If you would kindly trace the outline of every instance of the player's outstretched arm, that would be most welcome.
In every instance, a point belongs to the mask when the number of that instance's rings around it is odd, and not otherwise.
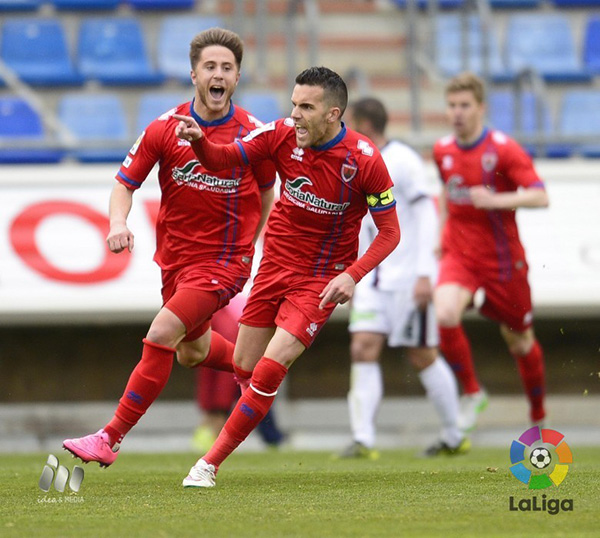
[[[485,186],[479,185],[470,188],[470,195],[472,203],[476,208],[488,210],[514,210],[521,207],[528,208],[542,208],[549,206],[549,200],[545,188],[537,187],[521,188],[516,191],[504,192],[496,192]]]
[[[119,253],[126,249],[130,252],[134,249],[134,236],[127,226],[127,218],[131,209],[132,205],[133,190],[129,189],[122,184],[117,182],[112,190],[109,203],[109,215],[110,229],[106,240],[109,250],[115,253]]]

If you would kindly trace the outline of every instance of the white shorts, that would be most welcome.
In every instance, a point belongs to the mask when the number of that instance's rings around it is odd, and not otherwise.
[[[356,287],[352,302],[349,329],[350,333],[361,332],[373,332],[387,335],[388,339],[387,343],[391,347],[437,347],[439,343],[438,329],[433,304],[429,303],[427,309],[423,311],[417,309],[413,299],[413,287],[392,292],[379,290],[369,285],[363,286],[359,283]]]

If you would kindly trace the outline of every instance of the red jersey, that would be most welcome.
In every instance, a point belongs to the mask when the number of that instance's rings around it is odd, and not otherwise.
[[[384,162],[378,150],[370,140],[343,126],[336,137],[321,147],[297,148],[293,121],[288,118],[272,122],[254,131],[236,144],[245,163],[255,163],[268,158],[275,163],[281,183],[280,197],[269,217],[264,240],[263,255],[278,263],[301,273],[320,277],[331,276],[344,271],[356,260],[358,249],[358,237],[361,221],[368,209],[372,212],[394,211],[395,203],[390,189],[393,185]]]
[[[156,229],[157,248],[154,259],[162,269],[169,270],[200,262],[212,261],[227,266],[233,257],[252,256],[254,249],[252,243],[261,215],[261,202],[259,190],[271,189],[275,180],[275,169],[271,162],[265,161],[246,167],[236,167],[215,173],[207,171],[200,163],[187,141],[181,140],[174,133],[178,122],[171,117],[174,113],[192,116],[216,142],[227,144],[243,137],[262,124],[246,111],[232,104],[229,113],[221,119],[209,122],[205,121],[194,112],[193,101],[180,105],[162,115],[151,123],[134,144],[116,176],[117,180],[130,189],[139,189],[157,161],[159,165],[158,177],[161,190],[161,200]]]
[[[531,159],[515,140],[498,131],[485,129],[478,141],[467,147],[460,146],[452,135],[443,138],[436,143],[433,151],[435,161],[444,184],[448,216],[442,234],[442,251],[457,254],[470,266],[485,270],[496,270],[501,280],[509,280],[514,264],[525,263],[525,253],[519,237],[515,211],[476,209],[470,201],[469,188],[478,185],[484,185],[497,192],[515,191],[520,187],[537,187],[544,188],[544,184],[535,171]]]

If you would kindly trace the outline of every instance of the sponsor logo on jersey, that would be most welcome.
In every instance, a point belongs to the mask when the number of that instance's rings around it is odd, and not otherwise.
[[[314,336],[318,329],[318,325],[316,323],[312,322],[313,323],[310,323],[309,327],[306,328],[306,332],[312,337]]]
[[[367,141],[363,140],[358,140],[357,145],[358,149],[361,150],[362,154],[369,156],[373,156],[374,152],[373,148]]]
[[[145,131],[143,131],[131,148],[129,152],[131,155],[135,155],[138,149],[145,134]]]
[[[304,150],[301,148],[296,147],[295,149],[294,147],[292,154],[291,153],[291,158],[300,162],[302,162],[303,158]]]
[[[304,191],[302,187],[314,185],[310,179],[304,176],[300,176],[292,180],[286,179],[284,195],[293,203],[308,210],[323,214],[331,214],[343,212],[350,204],[349,202],[339,203],[331,202],[323,198],[318,197],[313,193]]]
[[[441,164],[442,169],[447,170],[451,169],[453,166],[453,159],[452,155],[444,155],[442,159],[442,166]]]
[[[472,205],[468,186],[464,185],[464,181],[463,177],[457,174],[454,174],[449,177],[447,184],[448,199],[456,204],[463,205]]]
[[[128,168],[132,162],[132,160],[131,156],[128,155],[124,160],[122,164],[124,166],[122,167]]]
[[[208,190],[212,192],[230,193],[235,191],[240,185],[242,178],[220,178],[209,175],[204,172],[195,172],[196,168],[201,167],[200,161],[196,160],[191,160],[182,167],[173,169],[172,176],[175,181],[178,185],[186,185],[199,190]]]
[[[498,161],[498,157],[496,153],[487,152],[483,154],[481,158],[482,168],[487,172],[491,172],[495,168]]]

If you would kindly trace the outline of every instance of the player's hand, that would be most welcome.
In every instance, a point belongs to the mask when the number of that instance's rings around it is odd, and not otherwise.
[[[109,250],[114,253],[119,253],[126,249],[130,252],[134,249],[134,234],[128,229],[126,225],[123,224],[119,225],[112,225],[106,240]]]
[[[178,138],[189,141],[196,141],[203,137],[203,133],[195,119],[189,116],[174,114],[173,118],[179,121],[175,129],[175,133]]]
[[[329,281],[319,296],[322,300],[318,308],[323,310],[328,303],[344,304],[352,298],[356,284],[353,278],[347,273],[341,273]]]
[[[479,186],[474,186],[469,189],[470,197],[474,207],[481,209],[485,209],[489,210],[493,209],[497,209],[495,192],[488,187],[481,185],[477,185]]]

